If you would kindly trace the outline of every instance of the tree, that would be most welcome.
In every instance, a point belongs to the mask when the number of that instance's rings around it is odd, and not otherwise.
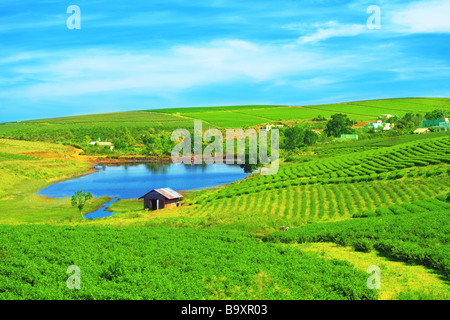
[[[71,200],[72,206],[76,206],[78,209],[83,219],[84,219],[84,215],[82,214],[84,207],[88,201],[92,199],[93,197],[93,195],[89,192],[85,193],[83,190],[79,190],[81,191],[77,191],[72,197]]]
[[[328,136],[340,137],[341,134],[348,134],[353,133],[351,120],[344,114],[335,114],[331,116],[331,120],[329,120],[324,131],[327,135]]]
[[[257,164],[251,164],[247,161],[239,167],[243,168],[245,173],[252,173],[260,167],[262,166],[262,164],[259,159],[259,156],[258,159]]]
[[[425,119],[430,120],[435,120],[439,118],[445,118],[445,115],[443,110],[436,109],[431,112],[427,112],[425,116]]]
[[[283,145],[284,149],[289,150],[293,150],[307,146],[313,145],[318,139],[318,135],[313,131],[312,131],[308,125],[302,126],[296,125],[291,127],[286,128],[283,132]]]
[[[297,125],[295,126],[289,127],[284,130],[284,138],[283,140],[284,144],[284,148],[287,150],[293,150],[300,147],[304,146],[305,128]]]
[[[318,117],[312,119],[312,121],[318,121],[316,122],[326,121],[326,118],[321,115],[318,115]]]
[[[403,117],[396,117],[392,120],[395,125],[395,129],[398,130],[407,131],[411,131],[422,123],[423,117],[421,114],[406,113]],[[393,118],[389,119],[390,120]]]
[[[142,140],[145,146],[144,151],[145,154],[157,156],[166,155],[170,155],[173,148],[175,144],[169,137],[171,136],[164,132],[160,134],[149,134],[145,136]],[[191,138],[191,143],[193,143],[193,138]],[[206,141],[204,145],[209,145]],[[193,144],[192,147],[193,149]]]
[[[136,143],[136,141],[127,126],[123,131],[119,131],[119,138],[114,141],[114,144],[115,148],[120,149],[125,149],[134,147]]]
[[[318,134],[317,134],[313,131],[308,129],[306,130],[305,131],[304,140],[304,144],[308,146],[310,146],[316,143],[318,139]]]

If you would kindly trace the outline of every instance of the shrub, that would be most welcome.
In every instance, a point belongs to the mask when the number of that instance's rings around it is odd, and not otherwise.
[[[418,173],[417,172],[416,170],[410,170],[407,175],[409,176],[407,177],[416,177]]]
[[[369,252],[373,250],[373,244],[370,239],[365,238],[361,238],[353,241],[352,246],[355,251],[365,252]]]
[[[371,217],[375,217],[376,215],[376,213],[372,210],[365,210],[367,211],[363,211],[360,215],[361,218]]]
[[[424,208],[429,211],[436,210],[442,209],[440,208],[442,207],[435,204],[431,203],[427,201],[421,200],[416,200],[418,201],[414,201],[413,204],[418,206]]]
[[[124,272],[123,267],[121,262],[117,260],[108,265],[101,273],[100,276],[101,277],[108,280],[113,280],[118,277],[122,276]]]
[[[421,207],[416,205],[416,204],[408,203],[401,204],[403,205],[401,206],[406,210],[412,213],[424,212],[427,211],[427,210]]]
[[[395,205],[388,208],[395,214],[407,214],[410,212],[401,206]]]
[[[391,215],[394,213],[388,208],[383,207],[381,208],[377,208],[375,211],[376,215],[379,216]]]
[[[379,174],[379,178],[383,180],[387,180],[388,178],[388,173],[384,172]]]
[[[421,264],[439,271],[446,279],[450,281],[449,244],[449,231],[450,223],[448,211],[443,207],[439,211],[400,215],[391,215],[384,218],[353,219],[335,222],[313,224],[290,230],[290,233],[279,233],[270,235],[265,238],[270,241],[276,240],[283,242],[288,237],[300,243],[309,242],[325,241],[340,244],[349,243],[356,250],[368,250],[372,247],[385,256],[396,258],[409,263]]]

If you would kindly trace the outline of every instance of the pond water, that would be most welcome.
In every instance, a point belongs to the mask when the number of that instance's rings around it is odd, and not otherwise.
[[[116,213],[108,211],[107,210],[111,205],[117,201],[118,201],[118,198],[113,198],[112,200],[106,203],[100,208],[97,211],[91,212],[85,215],[84,216],[85,219],[94,219],[107,217],[117,213],[116,211]]]
[[[81,190],[92,193],[95,197],[104,196],[117,197],[123,199],[137,199],[153,189],[169,187],[176,191],[198,189],[216,186],[236,181],[245,178],[248,174],[238,165],[215,164],[211,165],[195,165],[173,164],[147,163],[142,163],[138,164],[126,164],[118,165],[96,166],[96,172],[88,175],[65,181],[53,184],[39,191],[37,194],[52,197],[71,197],[76,191]]]

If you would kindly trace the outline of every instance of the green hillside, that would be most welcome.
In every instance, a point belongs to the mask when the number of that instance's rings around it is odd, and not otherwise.
[[[0,126],[0,136],[13,138],[22,137],[34,138],[42,136],[45,131],[50,138],[52,132],[59,131],[62,137],[65,131],[71,131],[73,135],[77,136],[78,131],[84,131],[96,138],[94,132],[98,135],[104,134],[106,129],[122,129],[127,128],[131,130],[138,129],[152,128],[173,130],[175,128],[193,128],[193,120],[203,120],[205,127],[229,128],[250,127],[270,122],[297,121],[309,121],[320,115],[328,118],[335,113],[345,113],[352,119],[360,121],[368,121],[376,119],[380,114],[389,114],[401,116],[408,112],[415,113],[419,112],[423,113],[438,109],[450,110],[450,98],[407,98],[405,99],[390,99],[311,106],[273,106],[265,105],[186,108],[162,109],[156,110],[125,112],[78,116],[7,123]]]
[[[320,115],[327,118],[336,113],[344,113],[354,120],[371,120],[382,114],[404,115],[450,109],[450,99],[426,98],[402,99],[378,100],[315,106],[245,106],[155,110],[80,116],[0,124],[0,299],[331,299],[449,299],[450,245],[450,132],[410,134],[410,130],[378,134],[358,131],[362,138],[358,141],[338,142],[324,134],[316,143],[288,151],[282,143],[280,168],[276,175],[266,176],[255,173],[243,180],[218,187],[187,192],[180,207],[151,212],[142,210],[142,202],[135,200],[118,200],[108,210],[118,214],[103,219],[83,220],[69,198],[49,198],[36,195],[37,191],[54,182],[89,172],[93,164],[110,151],[92,146],[88,143],[98,138],[131,145],[116,154],[146,157],[150,148],[158,147],[161,154],[172,146],[166,143],[173,128],[193,128],[193,120],[203,120],[203,128],[249,127],[282,121],[288,128],[293,122],[308,122]],[[69,290],[66,286],[68,265],[78,265],[82,271],[82,290]],[[381,268],[381,290],[367,289],[367,268],[373,264]],[[84,212],[92,212],[111,199],[103,196],[90,202]],[[279,231],[281,226],[289,226],[289,231]]]
[[[314,254],[303,253],[299,250],[274,244],[264,244],[250,235],[236,232],[179,229],[59,227],[51,226],[0,226],[0,244],[8,250],[2,255],[0,250],[0,299],[85,299],[89,300],[106,299],[183,299],[187,300],[222,299],[376,299],[378,293],[365,288],[365,272],[354,269],[347,263],[339,261],[324,261]],[[78,265],[83,275],[81,290],[70,290],[66,289],[67,269],[69,265]],[[334,281],[336,277],[344,277],[337,287]],[[300,275],[298,269],[304,270]],[[314,284],[309,282],[314,278]]]

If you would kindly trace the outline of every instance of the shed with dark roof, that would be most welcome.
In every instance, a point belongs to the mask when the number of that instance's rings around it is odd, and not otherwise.
[[[162,188],[160,189],[154,189],[149,192],[143,196],[138,199],[144,199],[144,209],[155,210],[167,208],[180,206],[180,200],[183,196],[170,188]]]

